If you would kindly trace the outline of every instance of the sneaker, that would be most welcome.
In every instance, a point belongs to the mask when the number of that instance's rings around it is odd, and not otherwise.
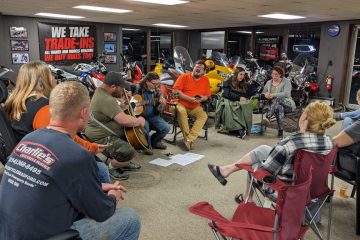
[[[113,169],[109,169],[109,173],[111,178],[114,180],[126,180],[130,177],[129,176],[128,174],[124,174],[124,170],[123,172],[121,169],[117,169],[111,168]]]
[[[123,171],[128,171],[137,170],[141,168],[141,165],[133,162],[129,162],[129,164],[125,167],[122,168]]]
[[[241,129],[240,131],[239,129],[238,136],[236,137],[243,139],[244,139],[247,134],[245,130]]]
[[[183,142],[185,146],[185,147],[187,150],[188,151],[192,150],[191,149],[191,141],[184,139]]]
[[[156,149],[160,149],[164,150],[167,149],[167,145],[160,141],[158,142],[154,145],[151,146]]]
[[[147,149],[143,150],[143,153],[146,155],[153,155],[154,154],[152,150],[153,149],[148,148],[150,149]]]
[[[262,119],[261,124],[266,127],[270,125],[270,123],[269,119],[267,119],[266,117]]]
[[[338,121],[343,119],[341,113],[337,112],[334,112],[333,114],[333,118]]]

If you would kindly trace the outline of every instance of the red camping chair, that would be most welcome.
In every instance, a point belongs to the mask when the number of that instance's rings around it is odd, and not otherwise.
[[[304,182],[297,185],[283,185],[279,187],[277,200],[275,210],[267,208],[258,207],[253,203],[249,203],[243,202],[239,204],[233,216],[232,220],[228,220],[219,213],[207,202],[199,202],[188,209],[194,214],[207,218],[211,220],[209,224],[216,238],[220,239],[219,235],[226,239],[230,237],[241,240],[261,240],[265,239],[282,240],[292,240],[301,238],[309,227],[302,226],[304,215],[304,209],[309,191],[311,180],[311,174],[308,174],[308,179]]]
[[[333,172],[334,161],[336,160],[337,148],[334,148],[331,152],[326,155],[316,153],[303,150],[297,150],[294,159],[294,172],[293,181],[286,184],[298,184],[304,182],[308,177],[308,169],[311,167],[313,171],[314,175],[313,175],[309,193],[306,204],[305,223],[312,228],[312,229],[319,238],[320,239],[324,239],[319,229],[316,224],[319,220],[321,214],[321,210],[325,203],[329,200],[329,213],[327,235],[327,239],[330,239],[332,214],[332,198],[334,190],[333,189],[333,176],[331,179],[331,190],[328,186],[328,174]],[[274,177],[268,172],[261,168],[255,171],[248,165],[239,164],[237,167],[247,170],[253,177],[251,179],[248,195],[249,197],[251,191],[255,192],[258,202],[260,198],[259,198],[255,190],[259,190],[263,195],[267,195],[259,183],[254,180],[263,179],[267,176]],[[277,178],[275,183],[267,186],[269,186],[276,191],[285,183],[278,179]],[[269,197],[270,199],[274,200],[273,198]]]

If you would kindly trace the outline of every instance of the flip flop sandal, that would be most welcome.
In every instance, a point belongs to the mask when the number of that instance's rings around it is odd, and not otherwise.
[[[220,171],[219,166],[211,165],[213,164],[208,164],[208,167],[210,171],[216,178],[221,184],[225,186],[227,184],[227,180],[222,176]],[[214,168],[215,166],[215,170]]]

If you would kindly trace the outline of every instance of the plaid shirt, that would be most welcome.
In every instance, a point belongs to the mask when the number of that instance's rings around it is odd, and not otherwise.
[[[262,166],[264,168],[275,176],[282,179],[292,179],[293,175],[293,159],[296,149],[306,149],[307,151],[319,153],[323,154],[327,154],[331,151],[334,146],[333,142],[331,137],[326,135],[310,133],[299,133],[288,137],[280,141],[271,151],[267,159],[263,161]]]

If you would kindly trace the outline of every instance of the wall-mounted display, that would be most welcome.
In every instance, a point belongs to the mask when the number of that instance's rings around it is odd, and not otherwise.
[[[12,38],[11,43],[11,50],[14,51],[29,51],[29,44],[28,40],[13,40]]]
[[[91,25],[67,24],[41,23],[38,23],[39,40],[40,50],[40,59],[43,61],[56,64],[61,64],[70,65],[76,62],[91,62],[96,55],[96,27]]]
[[[106,54],[116,53],[116,44],[114,43],[104,43],[104,49],[106,52]]]
[[[105,58],[104,63],[109,64],[116,64],[117,62],[117,56],[115,55],[106,55]]]
[[[15,64],[24,64],[29,62],[29,54],[27,53],[12,53],[12,63]]]
[[[11,27],[10,28],[10,37],[13,38],[28,38],[28,36],[27,29],[24,27],[17,27],[13,26]]]
[[[104,41],[111,41],[109,42],[113,41],[116,41],[116,33],[114,32],[105,32],[104,35]]]

